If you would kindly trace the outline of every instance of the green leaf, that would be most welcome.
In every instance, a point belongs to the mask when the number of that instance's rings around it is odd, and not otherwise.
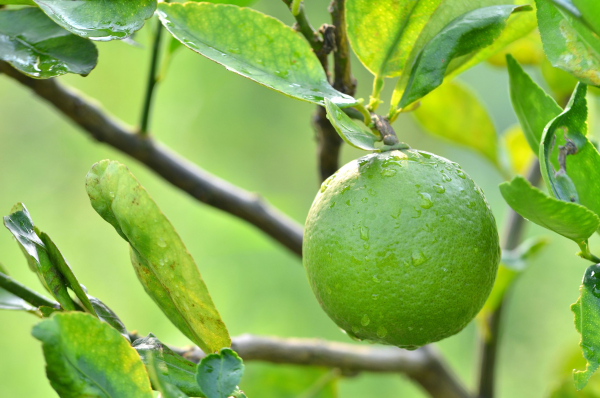
[[[95,310],[86,293],[81,286],[69,265],[58,248],[46,233],[40,232],[38,235],[46,248],[50,260],[61,274],[66,286],[70,288],[76,295],[86,310],[96,316]]]
[[[192,0],[190,1],[199,2],[206,2],[216,4],[228,4],[235,5],[241,7],[247,7],[257,2],[257,0],[201,0],[203,1],[196,0]],[[189,0],[179,0],[176,2],[184,3],[188,1]]]
[[[467,13],[455,19],[426,44],[416,59],[413,65],[408,82],[397,107],[402,108],[421,98],[441,84],[448,66],[453,59],[488,46],[499,36],[506,25],[506,21],[512,12],[526,11],[532,8],[528,6],[501,5],[481,8]]]
[[[562,108],[547,94],[540,88],[522,68],[510,54],[506,57],[510,81],[510,95],[513,107],[528,143],[536,156],[538,155],[541,139],[545,126],[553,119],[562,112]]]
[[[600,226],[600,220],[598,216],[583,206],[578,204],[559,200],[546,195],[540,190],[532,186],[527,180],[520,176],[516,176],[512,181],[501,183],[499,187],[502,195],[511,208],[525,218],[541,226],[579,243],[589,238]]]
[[[375,143],[382,139],[374,135],[369,128],[359,122],[352,119],[347,115],[336,105],[328,99],[325,99],[325,107],[327,111],[327,117],[338,133],[343,140],[350,145],[356,148],[366,150],[375,150]]]
[[[288,96],[317,104],[324,105],[324,99],[328,98],[338,106],[346,107],[358,104],[355,99],[339,92],[331,87],[320,63],[307,41],[296,32],[279,21],[254,10],[235,6],[189,2],[185,4],[171,3],[160,3],[158,11],[159,17],[169,32],[190,49],[224,66],[229,70],[241,75]]]
[[[42,342],[45,357],[47,365],[46,371],[52,386],[62,398],[90,397],[107,398],[152,398],[153,396],[145,368],[138,354],[116,330],[88,314],[77,312],[70,313],[58,313],[36,325],[32,331],[33,336]]]
[[[160,392],[162,398],[186,398],[189,397],[176,387],[163,379],[159,365],[154,356],[153,353],[150,352],[148,356],[146,366],[152,385],[154,389]]]
[[[590,377],[600,365],[600,264],[595,264],[586,269],[580,291],[580,296],[576,303],[571,306],[571,310],[574,315],[574,322],[577,330],[581,336],[580,345],[587,363],[586,369],[582,371],[575,370],[573,373],[576,389],[581,390],[587,383]]]
[[[433,134],[459,144],[464,145],[478,152],[494,164],[498,166],[497,139],[495,129],[492,121],[486,109],[469,87],[460,82],[452,81],[442,85],[421,100],[421,106],[413,113],[424,129]]]
[[[226,328],[211,298],[194,261],[174,228],[149,195],[125,166],[115,161],[104,160],[94,165],[86,177],[86,188],[93,207],[99,215],[112,225],[116,230],[131,246],[131,258],[135,271],[145,290],[172,322],[183,333],[207,353],[214,352],[221,348],[230,346],[231,342]]]
[[[590,0],[572,0],[572,4],[576,7],[580,14],[577,17],[581,18],[584,22],[592,31],[598,35],[600,35],[600,20],[598,17],[600,14],[600,3],[596,1]],[[555,4],[559,2],[555,0]],[[562,0],[565,1],[570,1],[568,0]]]
[[[49,78],[71,73],[85,75],[89,74],[96,65],[98,56],[97,50],[94,44],[68,32],[56,24],[37,8],[25,8],[16,10],[0,10],[0,59],[9,63],[15,68],[26,75],[36,78]]]
[[[545,52],[552,65],[576,76],[581,82],[592,85],[600,86],[600,38],[592,32],[580,21],[571,14],[555,6],[551,0],[536,0],[538,24]]]
[[[17,296],[0,287],[0,309],[5,310],[10,310],[25,311],[36,314],[39,313],[37,308],[32,306],[24,300]]]
[[[140,355],[144,363],[148,366],[150,356],[153,356],[160,377],[170,384],[175,386],[187,395],[195,397],[203,396],[202,392],[196,381],[196,375],[197,365],[194,363],[185,359],[171,350],[165,345],[160,342],[153,334],[149,334],[148,336],[135,340],[132,345]]]
[[[58,268],[52,262],[46,246],[39,237],[29,214],[26,208],[21,202],[13,207],[9,216],[4,217],[4,224],[9,231],[13,234],[26,257],[33,271],[36,272],[40,280],[45,287],[61,305],[65,310],[72,311],[76,308],[74,303],[68,293],[66,283]]]
[[[153,15],[157,5],[156,0],[68,0],[34,0],[37,5],[53,20],[67,30],[79,36],[94,40],[104,41],[127,38],[144,25],[145,21]]]
[[[541,171],[549,191],[558,199],[565,200],[575,200],[595,213],[600,214],[600,173],[600,155],[594,146],[587,138],[587,116],[586,85],[579,83],[569,103],[563,112],[549,123],[544,131],[539,151]],[[552,150],[564,145],[568,141],[576,147],[576,153],[566,156],[566,168],[563,173],[559,167],[557,151]]]
[[[224,348],[217,354],[211,354],[202,359],[198,366],[196,377],[197,382],[205,396],[208,398],[228,398],[236,389],[241,380],[244,370],[243,360],[232,349]]]
[[[110,308],[100,300],[88,294],[87,296],[93,308],[94,312],[93,314],[97,315],[99,319],[108,324],[114,328],[122,335],[126,338],[129,339],[127,331],[123,323],[111,308]]]
[[[352,47],[359,59],[372,74],[381,77],[391,77],[399,75],[405,66],[411,51],[425,26],[438,7],[442,0],[416,0],[412,1],[402,0],[381,0],[374,2],[370,0],[347,0],[346,7],[347,35]]]

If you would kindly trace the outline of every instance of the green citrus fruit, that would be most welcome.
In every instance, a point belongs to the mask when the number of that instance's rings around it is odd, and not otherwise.
[[[313,291],[325,312],[351,337],[413,349],[455,334],[464,328],[481,309],[493,286],[500,257],[499,240],[494,217],[481,189],[463,172],[458,164],[425,152],[407,149],[371,154],[349,163],[324,182],[313,203],[306,222],[303,249],[303,262]]]

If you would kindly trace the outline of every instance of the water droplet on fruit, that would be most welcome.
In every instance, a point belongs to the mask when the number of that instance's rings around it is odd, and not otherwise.
[[[414,208],[414,210],[415,210],[417,214],[411,218],[419,218],[421,215],[421,211],[422,213],[421,209]]]
[[[347,206],[350,206],[351,204],[351,200],[348,200],[345,202]]]
[[[444,173],[442,173],[442,180],[445,182],[450,182],[452,180],[449,176]]]
[[[460,178],[465,179],[466,179],[466,177],[465,173],[461,170],[456,170],[456,173]]]
[[[374,301],[378,300],[379,295],[377,294],[372,294],[372,298]]]
[[[385,327],[381,326],[377,329],[377,336],[380,338],[384,338],[387,334],[387,329]]]
[[[348,185],[344,187],[340,192],[342,194],[344,194],[351,188],[350,185]]]
[[[359,328],[356,326],[352,326],[351,329],[354,334],[357,334],[359,332]]]
[[[587,269],[583,279],[583,285],[596,297],[600,298],[600,265],[596,264],[591,266]]]
[[[332,202],[329,207],[330,209],[334,207],[336,203],[337,202]]]
[[[368,326],[370,322],[370,319],[366,313],[362,318],[361,321],[361,325],[364,326]]]
[[[413,265],[418,266],[426,262],[427,258],[426,257],[422,251],[417,249],[418,250],[414,250],[411,256],[412,258]]]
[[[163,238],[161,236],[158,240],[157,245],[162,248],[168,247],[167,246],[167,245]]]
[[[373,275],[373,278],[372,278],[375,283],[380,283],[381,281],[379,280],[377,275]]]
[[[115,193],[111,191],[110,193],[109,191],[109,196],[114,199],[115,197]]]
[[[435,188],[436,192],[440,194],[445,193],[445,187],[440,184],[434,184],[433,187]]]
[[[385,177],[391,177],[395,175],[397,173],[396,170],[392,169],[385,169],[381,171],[381,175]]]
[[[397,213],[397,214],[394,215],[393,213],[391,216],[392,218],[397,219],[400,217],[401,213],[401,209],[399,209]]]
[[[376,196],[376,191],[372,189],[368,189],[367,191],[370,196]]]
[[[367,199],[366,197],[362,199],[361,202],[366,203],[368,202],[368,197]]]
[[[365,226],[361,226],[360,234],[360,238],[363,240],[368,241],[369,239],[369,228]]]
[[[420,197],[421,195],[421,200],[420,207],[424,209],[428,209],[432,207],[433,205],[433,201],[432,203],[431,196],[427,193],[419,193]]]
[[[476,206],[476,202],[474,201],[469,201],[466,205],[467,208],[472,209]]]

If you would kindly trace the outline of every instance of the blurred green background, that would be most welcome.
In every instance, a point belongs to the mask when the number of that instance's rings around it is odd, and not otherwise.
[[[130,158],[91,139],[23,87],[0,74],[0,208],[5,215],[16,201],[24,201],[37,225],[54,239],[89,292],[109,304],[129,328],[143,335],[152,332],[164,342],[175,345],[189,344],[145,294],[130,265],[127,244],[92,210],[84,188],[84,176],[94,162],[108,158],[125,163],[147,189],[173,223],[196,260],[214,300],[232,335],[243,333],[318,338],[350,342],[319,307],[310,290],[300,260],[253,227],[233,217],[194,201]],[[153,135],[181,154],[217,176],[261,195],[302,224],[319,185],[316,168],[314,135],[309,122],[314,105],[290,99],[234,74],[185,48],[174,59],[168,74],[158,89],[152,121]],[[569,306],[578,296],[578,287],[587,263],[574,256],[576,245],[531,224],[526,235],[549,234],[552,243],[516,284],[506,308],[498,368],[500,398],[544,398],[555,383],[562,362],[576,350],[578,340]],[[100,101],[106,110],[132,125],[138,124],[149,61],[150,29],[148,25],[135,37],[145,48],[136,48],[121,42],[99,43],[100,63],[89,77],[67,76],[59,80]],[[30,330],[37,318],[24,313],[2,312],[0,316],[0,397],[56,397],[45,377],[41,344],[30,336]],[[422,133],[410,116],[403,116],[394,124],[399,137],[414,147],[430,151],[460,163],[485,192],[502,231],[506,207],[497,188],[503,177],[480,156]],[[516,122],[508,96],[506,70],[480,65],[460,77],[474,88],[491,113],[499,133]],[[376,397],[425,397],[421,390],[402,375],[364,374],[340,381],[341,398]],[[476,327],[472,323],[464,332],[437,344],[455,371],[472,388],[476,382],[478,349]],[[41,286],[6,229],[0,235],[0,260],[16,279],[41,291]],[[256,378],[272,365],[249,363],[245,384],[250,397],[269,398],[267,381]],[[328,21],[327,0],[306,0],[306,6],[314,26]],[[292,24],[292,18],[282,2],[262,0],[254,7]],[[359,97],[368,98],[373,79],[355,59],[353,71],[359,82]],[[361,155],[359,151],[344,147],[344,163]],[[391,82],[382,98],[389,98]]]

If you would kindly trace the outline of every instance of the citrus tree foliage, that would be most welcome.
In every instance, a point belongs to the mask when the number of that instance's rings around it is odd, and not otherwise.
[[[412,349],[458,332],[477,314],[483,339],[494,341],[490,320],[499,314],[506,292],[526,269],[532,257],[549,243],[543,236],[507,245],[500,256],[495,220],[482,192],[457,164],[431,154],[411,149],[393,130],[392,124],[403,113],[412,113],[425,132],[481,154],[507,180],[498,187],[507,204],[522,217],[578,244],[580,258],[595,263],[585,271],[578,301],[571,307],[586,367],[573,372],[574,384],[561,379],[549,397],[577,397],[600,365],[600,258],[593,254],[588,240],[600,227],[600,155],[589,131],[595,113],[588,100],[600,87],[600,3],[592,0],[542,0],[515,2],[510,0],[333,0],[330,9],[335,25],[313,29],[301,0],[284,0],[297,23],[293,26],[251,8],[252,0],[175,1],[139,0],[0,0],[0,69],[17,72],[17,79],[48,99],[47,86],[36,86],[37,79],[51,79],[68,73],[88,76],[99,62],[95,41],[123,40],[131,44],[133,35],[154,18],[154,47],[140,136],[145,135],[154,87],[168,69],[171,57],[187,48],[237,74],[291,98],[316,104],[326,125],[348,145],[373,153],[349,164],[323,182],[310,214],[304,262],[319,303],[350,336]],[[0,265],[0,309],[27,312],[41,319],[31,333],[41,343],[49,382],[60,397],[151,398],[156,390],[164,398],[201,397],[212,398],[247,397],[241,389],[245,367],[193,259],[173,225],[125,165],[105,159],[93,165],[84,182],[92,207],[129,246],[131,262],[143,289],[181,333],[204,352],[194,362],[150,333],[146,338],[129,331],[114,311],[82,285],[54,241],[36,226],[26,207],[19,202],[4,216],[4,223],[50,298],[19,283]],[[259,385],[265,396],[336,398],[340,369],[310,368],[273,368],[251,374],[246,385]],[[454,77],[485,60],[507,70],[511,102],[520,125],[499,134],[485,106],[465,83]],[[464,287],[462,295],[439,291],[413,308],[398,304],[396,291],[410,277],[409,297],[424,296],[414,289],[435,280]],[[355,98],[349,50],[373,76],[370,99]],[[352,289],[340,285],[335,267],[346,267],[363,280]],[[412,228],[405,248],[395,240],[400,220]],[[143,149],[131,150],[137,159],[148,162],[142,150],[154,150],[152,139],[144,137]],[[549,93],[522,66],[539,67]],[[407,372],[433,395],[439,394],[425,376]],[[384,209],[389,229],[368,228],[368,222],[378,219]],[[244,198],[260,216],[273,216],[260,203]],[[340,250],[361,254],[333,261],[331,256]],[[389,98],[383,98],[385,79],[395,79]],[[391,275],[385,265],[404,266],[402,275]],[[83,113],[78,102],[71,116],[79,125]],[[450,269],[460,260],[469,262],[469,271]],[[384,101],[391,105],[385,116],[374,113]],[[442,236],[434,230],[444,221],[452,225]],[[193,195],[215,206],[201,189]],[[94,119],[87,129],[99,129],[104,120]],[[175,185],[190,190],[188,180],[177,181]],[[377,308],[370,316],[356,311]],[[538,188],[540,171],[546,190]],[[168,38],[161,55],[161,36]],[[185,164],[178,171],[194,174]],[[308,358],[320,364],[318,355]],[[389,304],[394,311],[380,310]]]

